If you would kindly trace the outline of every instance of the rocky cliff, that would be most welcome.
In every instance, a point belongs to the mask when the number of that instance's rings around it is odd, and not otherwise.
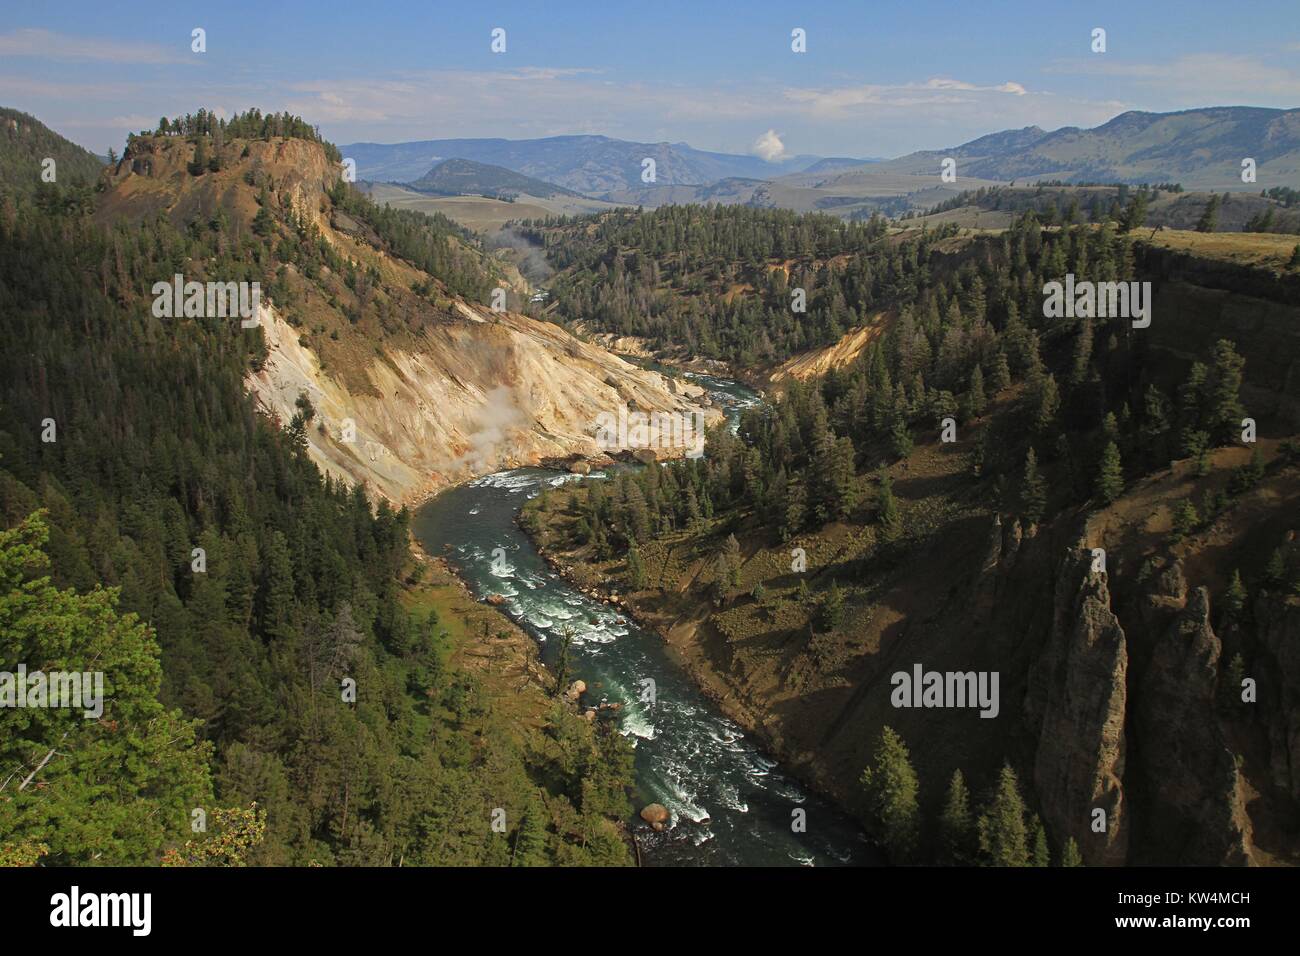
[[[598,446],[595,430],[602,414],[616,414],[620,407],[690,416],[699,389],[629,365],[596,346],[577,341],[559,327],[512,313],[496,313],[462,302],[457,304],[457,317],[431,328],[410,348],[389,347],[365,369],[373,390],[350,389],[346,383],[321,371],[318,357],[272,307],[265,330],[269,351],[264,367],[248,376],[248,386],[266,412],[287,423],[295,413],[298,397],[305,393],[318,411],[315,425],[307,432],[308,450],[323,471],[352,483],[362,482],[394,502],[413,502],[454,482],[509,467],[538,464],[549,459],[594,456],[621,449]],[[681,455],[681,448],[652,448],[666,456]],[[706,408],[706,419],[715,420],[721,413]]]

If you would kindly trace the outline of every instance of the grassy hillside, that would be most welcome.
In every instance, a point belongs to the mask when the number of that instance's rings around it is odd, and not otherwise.
[[[520,196],[508,201],[498,198],[482,196],[439,196],[416,192],[399,185],[384,183],[366,183],[361,186],[365,193],[377,203],[399,210],[408,210],[445,217],[478,234],[495,234],[510,222],[525,220],[538,220],[553,216],[582,215],[613,208],[612,204],[597,200],[558,195],[549,199],[532,196]]]

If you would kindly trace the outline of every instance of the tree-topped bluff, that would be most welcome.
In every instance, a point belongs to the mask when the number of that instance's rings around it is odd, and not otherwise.
[[[103,223],[145,222],[161,216],[186,234],[186,280],[260,282],[263,306],[261,353],[248,374],[248,386],[266,411],[285,424],[295,422],[297,438],[326,473],[366,485],[393,501],[412,501],[452,482],[505,467],[599,452],[594,435],[599,416],[629,404],[644,411],[691,412],[687,396],[657,373],[637,369],[550,324],[487,306],[498,287],[518,302],[520,287],[469,233],[445,218],[378,206],[344,182],[337,152],[298,119],[249,113],[225,122],[202,112],[132,137],[121,159],[103,176],[104,195],[95,217]]]

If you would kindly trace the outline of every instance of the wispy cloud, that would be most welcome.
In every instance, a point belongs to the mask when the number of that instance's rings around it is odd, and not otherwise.
[[[152,44],[125,42],[106,38],[74,36],[41,29],[19,29],[0,35],[0,56],[13,57],[39,57],[43,59],[93,61],[140,65],[151,64],[172,64],[197,61],[188,49],[173,49]]]
[[[1260,105],[1266,101],[1282,105],[1300,106],[1300,73],[1290,67],[1270,64],[1260,57],[1231,54],[1198,53],[1185,55],[1165,62],[1136,62],[1108,59],[1104,56],[1058,61],[1044,68],[1044,73],[1113,77],[1148,91],[1157,92],[1189,105],[1235,105],[1241,103]]]
[[[916,148],[942,148],[985,133],[1001,129],[1035,125],[1050,129],[1071,125],[1094,126],[1104,122],[1131,106],[1115,99],[1084,99],[1033,89],[1013,80],[991,85],[979,84],[948,77],[934,77],[921,81],[898,84],[868,84],[821,88],[789,88],[782,93],[787,106],[814,127],[827,128],[837,124],[868,128],[884,142],[892,140]]]
[[[787,89],[784,98],[821,116],[847,118],[873,107],[897,107],[913,109],[962,103],[972,106],[981,102],[1003,101],[1005,97],[1042,97],[1048,94],[1031,94],[1022,84],[1010,81],[996,85],[981,85],[946,77],[934,77],[922,82],[889,85],[867,84],[830,88],[802,89]]]

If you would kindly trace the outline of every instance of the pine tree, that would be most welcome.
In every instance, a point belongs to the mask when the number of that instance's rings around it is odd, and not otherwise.
[[[1027,523],[1033,525],[1041,521],[1046,507],[1046,483],[1039,471],[1035,452],[1031,447],[1027,452],[1020,494],[1023,515]]]
[[[693,534],[699,531],[703,523],[699,501],[693,484],[687,484],[685,496],[685,515],[687,530]]]
[[[1084,318],[1076,339],[1070,374],[1068,381],[1071,386],[1076,387],[1087,379],[1092,355],[1094,331],[1091,319]]]
[[[546,850],[546,827],[540,802],[534,798],[527,805],[515,836],[510,865],[516,867],[535,867],[548,865]]]
[[[634,536],[629,539],[627,558],[627,574],[629,586],[634,590],[642,590],[645,586],[645,573],[643,561]]]
[[[1232,658],[1224,670],[1221,680],[1220,689],[1220,701],[1222,710],[1229,713],[1234,713],[1241,702],[1242,684],[1245,677],[1245,669],[1244,660],[1241,654],[1237,653]]]
[[[1225,613],[1230,621],[1239,622],[1248,599],[1248,593],[1244,585],[1239,569],[1234,569],[1229,585],[1224,595]]]
[[[1140,432],[1148,463],[1154,466],[1162,466],[1169,463],[1168,434],[1170,430],[1169,413],[1169,402],[1157,386],[1153,384],[1148,386],[1144,399]]]
[[[974,840],[974,823],[969,804],[969,793],[961,772],[959,768],[953,772],[939,820],[939,835],[944,861],[952,865],[967,865],[971,863]]]
[[[1019,791],[1016,775],[1009,765],[1004,765],[1001,771],[987,810],[980,816],[977,826],[980,851],[986,865],[999,866],[1028,866],[1030,857],[1025,822],[1025,807]]]
[[[1286,554],[1284,548],[1279,547],[1272,552],[1265,568],[1264,577],[1265,582],[1274,586],[1282,585],[1286,575]]]
[[[807,520],[807,498],[805,486],[802,480],[793,482],[789,485],[782,531],[783,538],[787,541],[802,530]]]
[[[877,497],[877,516],[886,540],[894,538],[901,530],[901,519],[896,499],[892,490],[892,480],[887,472],[882,468],[879,474]]]
[[[290,635],[295,604],[294,578],[292,560],[286,537],[280,530],[272,531],[263,562],[263,577],[258,596],[259,620],[263,631],[274,638],[285,638]]]
[[[994,367],[992,380],[995,391],[999,392],[1009,387],[1011,383],[1011,374],[1006,352],[1000,349],[994,360]]]
[[[1100,500],[1105,504],[1109,504],[1116,500],[1123,492],[1123,470],[1118,446],[1114,441],[1110,441],[1103,453],[1097,481],[1097,493]]]
[[[1034,814],[1032,827],[1033,837],[1033,846],[1030,866],[1046,868],[1050,866],[1050,852],[1045,828],[1040,818]]]
[[[1060,863],[1060,867],[1078,867],[1083,866],[1083,862],[1079,850],[1077,843],[1073,837],[1070,837],[1063,848]]]
[[[1190,499],[1184,499],[1176,507],[1173,513],[1171,535],[1173,541],[1178,542],[1183,540],[1195,530],[1200,521],[1199,515]]]
[[[1147,197],[1145,191],[1138,191],[1133,197],[1121,218],[1120,227],[1120,233],[1126,233],[1141,227],[1145,221],[1147,213]]]
[[[715,603],[721,604],[732,590],[739,586],[742,560],[739,543],[733,534],[729,534],[716,553],[714,561],[714,575],[713,590]]]
[[[968,467],[972,476],[976,478],[981,477],[987,463],[989,426],[980,430],[968,456]]]
[[[907,457],[911,453],[913,446],[913,439],[906,420],[901,414],[895,416],[891,431],[891,446],[894,456],[899,459]]]
[[[971,373],[968,395],[968,403],[971,415],[977,417],[983,414],[987,402],[985,392],[983,371],[977,363]]]
[[[208,171],[208,161],[206,143],[206,137],[198,136],[196,143],[194,157],[188,168],[191,175],[198,176]]]
[[[729,587],[739,587],[743,560],[739,543],[734,534],[729,534],[723,543],[722,551],[726,558],[728,571],[727,580]]]
[[[1218,195],[1214,194],[1210,198],[1202,215],[1195,226],[1196,231],[1206,233],[1214,232],[1217,226],[1218,211],[1221,201]]]
[[[919,834],[918,780],[911,764],[908,750],[902,739],[892,728],[884,726],[874,748],[872,763],[862,772],[861,783],[867,793],[871,832],[879,844],[885,848],[894,864],[909,862],[915,850]]]
[[[834,438],[828,431],[828,438],[819,444],[815,459],[814,472],[818,477],[819,499],[817,506],[818,516],[823,520],[839,520],[847,517],[855,503],[854,447],[851,440],[846,437]]]
[[[837,582],[833,580],[823,599],[818,618],[819,629],[825,632],[830,632],[835,630],[842,624],[844,616],[844,602],[843,593],[839,587]]]
[[[1036,435],[1044,437],[1050,434],[1055,427],[1057,414],[1060,406],[1059,392],[1054,376],[1049,373],[1041,382],[1037,392],[1037,402],[1032,426]]]
[[[1215,345],[1212,365],[1207,375],[1207,393],[1205,402],[1208,415],[1207,423],[1212,439],[1220,443],[1229,443],[1239,435],[1244,411],[1239,398],[1239,394],[1243,376],[1244,360],[1236,351],[1232,341],[1221,338]]]

